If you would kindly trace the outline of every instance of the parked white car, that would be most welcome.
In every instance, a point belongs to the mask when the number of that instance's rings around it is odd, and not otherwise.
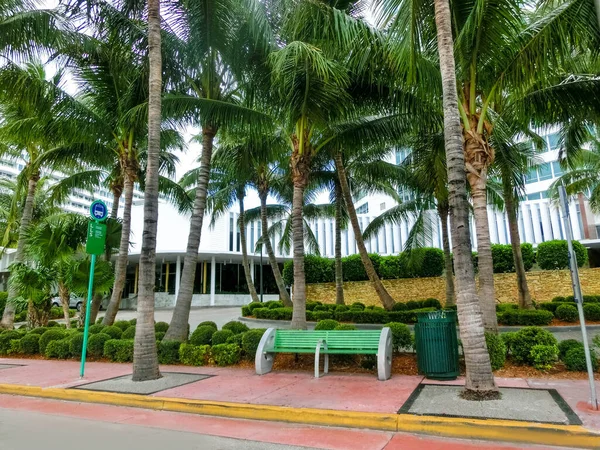
[[[84,300],[82,298],[78,297],[74,294],[71,294],[70,297],[69,307],[78,311],[82,310],[81,309],[81,306]],[[61,307],[61,302],[60,297],[56,296],[51,299],[52,307]]]

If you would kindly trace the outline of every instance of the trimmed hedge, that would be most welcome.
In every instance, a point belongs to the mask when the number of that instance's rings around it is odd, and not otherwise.
[[[222,329],[224,330],[217,331],[212,334],[212,336],[211,341],[213,346],[226,343],[228,338],[235,335],[234,334],[231,330]]]
[[[162,340],[158,345],[158,359],[160,364],[175,364],[179,362],[179,350],[182,342],[170,340]]]
[[[563,303],[557,308],[555,314],[558,319],[568,322],[578,322],[578,311],[576,306],[571,304]]]
[[[201,322],[196,329],[200,328],[198,327],[208,326],[213,327],[215,331],[219,329],[218,328],[215,322],[211,321],[203,321],[205,322]],[[260,306],[264,305],[261,303],[259,303]]]
[[[39,346],[40,334],[29,333],[20,339],[19,350],[20,353],[28,355],[35,354],[39,353]]]
[[[104,333],[100,333],[89,336],[88,345],[87,351],[90,356],[98,358],[103,356],[105,343],[110,340],[112,340],[110,336]]]
[[[200,325],[192,334],[190,337],[189,342],[194,345],[211,345],[212,334],[216,331],[212,326],[208,325]]]
[[[251,359],[254,359],[259,344],[262,337],[266,330],[267,329],[253,329],[243,334],[242,341],[242,348],[247,357]]]
[[[237,321],[231,321],[223,325],[222,329],[225,330],[230,330],[235,334],[241,334],[246,332],[249,331],[249,327],[245,324],[241,322]]]
[[[239,362],[241,358],[241,350],[239,346],[235,344],[219,344],[211,347],[211,356],[212,358],[218,366],[224,366],[231,365],[235,364]]]
[[[70,349],[70,338],[62,338],[64,339],[50,341],[45,348],[44,355],[48,358],[66,359],[71,356]]]
[[[46,354],[46,348],[49,343],[53,341],[62,340],[65,336],[65,332],[61,329],[50,329],[41,335],[39,342],[39,350],[41,354]]]
[[[84,338],[83,333],[76,333],[69,337],[69,342],[70,348],[69,346],[70,354],[74,357],[81,357],[83,346],[83,342]]]
[[[120,321],[115,321],[113,325],[120,328],[123,332],[127,330],[131,325],[129,322],[129,321],[122,320]]]
[[[586,359],[584,346],[582,345],[579,347],[575,347],[569,350],[564,357],[563,360],[568,371],[586,371],[587,369]],[[594,350],[590,349],[590,354],[592,365],[593,371],[598,371],[598,360]]]
[[[119,327],[112,325],[114,326],[110,326],[104,327],[101,331],[102,333],[107,334],[113,339],[120,339],[123,333],[123,331]]]
[[[515,325],[530,326],[538,326],[549,325],[554,317],[551,311],[544,310],[507,310],[502,313],[498,313],[498,322],[503,325],[511,326]]]
[[[104,356],[114,362],[130,362],[133,360],[134,344],[134,340],[123,340],[111,339],[106,341],[104,345]]]
[[[559,351],[557,345],[535,345],[531,348],[530,355],[531,359],[535,368],[539,370],[547,370],[551,369],[554,364],[557,360]]]
[[[555,313],[557,308],[562,304],[558,302],[545,302],[543,303],[538,304],[538,307],[540,310],[544,310],[552,312],[553,314]]]
[[[166,333],[169,327],[169,324],[165,322],[157,322],[155,325],[155,332],[161,332]]]
[[[409,329],[406,324],[395,322],[389,322],[384,325],[384,327],[389,327],[391,331],[392,335],[392,340],[393,352],[398,352],[404,349],[410,349],[413,345],[413,337]]]
[[[583,307],[584,315],[586,320],[593,321],[600,321],[600,304],[595,303],[591,303],[589,304],[584,304]]]
[[[201,346],[197,346],[192,344],[187,344],[183,343],[179,348],[179,359],[183,364],[188,365],[197,366],[201,366],[205,365],[210,351],[210,346],[206,345]]]
[[[6,330],[0,333],[0,355],[4,355],[8,354],[11,350],[11,340],[16,340],[21,339],[22,335],[19,331],[13,330]]]
[[[121,336],[121,339],[135,339],[136,327],[135,325],[131,325],[125,330],[124,330]]]
[[[509,244],[492,244],[491,247],[493,263],[493,269],[494,273],[506,273],[515,272],[514,257],[513,259],[512,246]],[[534,254],[533,247],[530,243],[521,244],[521,250],[524,266],[526,271],[529,271],[533,265],[534,261]]]
[[[314,329],[317,330],[334,330],[339,324],[340,323],[335,320],[331,319],[324,319],[326,320],[322,320],[317,323]]]
[[[564,360],[565,355],[567,354],[569,350],[579,347],[583,348],[583,343],[574,339],[567,339],[569,340],[562,341],[558,344],[559,356],[559,360]]]
[[[485,332],[485,336],[486,344],[490,359],[492,370],[499,370],[504,366],[506,358],[507,350],[506,346],[504,342],[501,337],[497,334]]]
[[[532,348],[537,345],[557,345],[557,339],[548,331],[538,327],[530,326],[532,327],[526,327],[515,333],[511,347],[511,352],[514,359],[518,362],[534,365],[533,355],[532,357],[531,353]]]
[[[568,268],[569,264],[568,247],[566,240],[552,240],[538,244],[536,259],[539,267],[544,270],[556,270]],[[573,247],[576,255],[578,266],[581,267],[588,261],[588,255],[587,250],[579,241],[573,241]]]

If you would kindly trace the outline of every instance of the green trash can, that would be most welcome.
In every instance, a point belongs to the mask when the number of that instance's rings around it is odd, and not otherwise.
[[[459,374],[458,345],[456,322],[456,311],[437,311],[417,313],[418,323],[415,324],[415,340],[419,373],[430,379],[439,380],[452,380],[457,378]]]

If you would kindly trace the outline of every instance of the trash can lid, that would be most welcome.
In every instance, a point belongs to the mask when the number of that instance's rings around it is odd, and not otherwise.
[[[452,310],[435,310],[437,311],[421,312],[417,312],[417,318],[419,322],[442,321],[450,321],[450,320],[454,321],[456,318],[456,311]]]

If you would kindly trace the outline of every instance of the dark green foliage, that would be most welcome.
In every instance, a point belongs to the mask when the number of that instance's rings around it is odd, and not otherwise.
[[[285,307],[282,301],[269,301],[264,303],[265,306],[270,309],[281,308]]]
[[[567,351],[563,359],[563,360],[568,371],[587,371],[585,352],[583,345],[579,347],[574,347]],[[590,348],[590,354],[593,372],[598,370],[598,360],[596,355],[594,351]]]
[[[416,310],[390,312],[386,314],[388,315],[389,321],[393,322],[397,322],[401,323],[410,324],[416,323],[418,319],[418,313],[425,312],[431,312],[435,310],[434,308],[421,308]]]
[[[263,335],[266,330],[264,329],[253,329],[243,334],[242,341],[242,348],[247,357],[251,359],[254,359],[258,346]]]
[[[166,333],[169,327],[169,324],[165,322],[157,322],[155,325],[155,332],[161,332]]]
[[[569,266],[568,248],[566,240],[552,240],[538,244],[536,260],[540,268],[544,270],[553,270],[564,269]],[[587,250],[579,241],[573,241],[573,248],[576,255],[578,266],[581,267],[587,262],[588,258]]]
[[[517,332],[512,343],[511,352],[515,360],[516,361],[532,365],[534,362],[530,353],[532,348],[536,345],[557,345],[557,339],[548,331],[538,327],[526,327]]]
[[[194,366],[202,366],[206,364],[210,350],[210,346],[206,345],[202,346],[197,346],[190,344],[184,344],[186,343],[180,345],[179,350],[179,359],[182,364]]]
[[[414,310],[418,309],[423,308],[423,304],[422,301],[418,301],[412,300],[406,303],[407,310],[411,311]]]
[[[364,281],[368,279],[365,269],[359,254],[355,254],[342,258],[342,265],[343,277],[344,281]],[[332,277],[329,281],[333,281],[335,277]]]
[[[316,324],[315,329],[316,330],[332,330],[336,328],[339,324],[340,323],[335,320],[329,319],[324,319],[326,320],[321,320]]]
[[[2,291],[0,291],[0,317],[1,317],[4,311],[8,297],[8,292]]]
[[[160,364],[175,364],[179,362],[179,349],[182,342],[170,340],[162,340],[158,346],[158,358]]]
[[[559,359],[563,360],[568,351],[572,349],[572,348],[576,348],[580,347],[583,348],[583,343],[574,339],[570,339],[562,341],[558,344],[559,355]]]
[[[20,353],[27,354],[27,355],[36,354],[39,352],[39,346],[40,334],[35,334],[30,332],[20,339]]]
[[[307,301],[306,306],[306,310],[308,311],[312,311],[314,310],[316,306],[321,305],[323,304],[320,302]]]
[[[595,303],[591,303],[589,304],[584,304],[583,307],[584,315],[586,320],[593,321],[600,321],[600,304]]]
[[[336,330],[342,330],[346,331],[355,330],[357,329],[356,326],[355,326],[351,324],[339,324],[333,329]]]
[[[527,326],[536,326],[549,325],[554,317],[551,311],[544,310],[508,310],[502,313],[498,313],[498,322],[503,325],[512,326],[518,325]]]
[[[115,321],[113,325],[120,328],[123,331],[127,330],[131,325],[129,322],[129,321],[122,320],[120,321]]]
[[[51,307],[49,315],[50,320],[51,319],[60,319],[64,318],[64,313],[62,308],[60,307]]]
[[[583,295],[583,302],[586,303],[598,303],[600,299],[599,296],[593,295]]]
[[[551,311],[549,312],[555,313],[557,308],[562,304],[558,302],[546,302],[538,304],[538,308],[542,310]]]
[[[393,305],[392,310],[393,311],[405,311],[408,309],[406,304],[401,302],[397,302]]]
[[[564,296],[557,296],[552,299],[552,302],[556,303],[559,302],[564,302],[566,301]]]
[[[215,331],[219,329],[218,328],[215,322],[211,321],[203,321],[205,322],[201,322],[196,329],[200,328],[201,327],[209,326],[213,328]],[[263,305],[261,302],[260,305]]]
[[[432,298],[428,298],[422,302],[422,307],[425,308],[432,307],[436,309],[442,309],[442,307],[441,303],[438,299]]]
[[[405,350],[412,347],[413,343],[413,338],[409,328],[405,324],[396,322],[389,322],[384,325],[384,327],[389,327],[391,331],[392,335],[392,343],[394,352],[399,352],[404,349]]]
[[[246,306],[242,306],[242,317],[248,317],[252,315],[251,312],[250,307],[249,309],[248,305],[244,305]]]
[[[83,342],[84,338],[83,333],[75,333],[69,337],[69,348],[70,354],[74,357],[81,357],[83,346]]]
[[[155,332],[155,338],[157,342],[163,341],[162,340],[166,334],[165,332]]]
[[[516,338],[517,332],[508,332],[500,334],[500,336],[506,348],[506,354],[508,355],[511,351]]]
[[[333,318],[333,313],[328,311],[313,311],[312,316],[313,314],[313,318],[315,321],[319,321]]]
[[[234,333],[230,330],[222,329],[224,330],[217,331],[213,333],[211,340],[213,346],[226,343],[228,338],[234,335]]]
[[[99,333],[90,336],[88,342],[88,347],[87,351],[90,356],[97,358],[103,356],[104,352],[104,346],[107,341],[111,340],[110,336],[104,333]]]
[[[201,325],[193,332],[189,340],[190,343],[194,345],[210,345],[211,343],[212,334],[217,330],[209,325]]]
[[[211,356],[212,358],[218,366],[224,366],[231,365],[235,364],[239,362],[241,358],[241,350],[239,346],[235,344],[220,344],[212,346],[211,351]]]
[[[492,370],[499,370],[504,366],[506,357],[507,350],[502,338],[497,334],[485,332],[486,343],[490,359]]]
[[[493,269],[494,273],[504,273],[515,272],[514,260],[512,250],[512,246],[509,244],[492,244],[491,246],[493,263]],[[523,259],[524,267],[526,271],[530,270],[534,262],[534,255],[533,246],[530,244],[526,243],[521,245],[521,251]]]
[[[536,345],[532,347],[530,354],[534,367],[539,370],[548,370],[552,368],[557,359],[559,350],[557,345]]]
[[[133,319],[129,320],[130,325],[135,326],[137,323],[137,319]]]
[[[40,338],[39,343],[39,350],[41,354],[46,354],[46,348],[49,342],[63,339],[65,336],[65,332],[60,329],[50,329],[44,333]]]
[[[528,243],[521,243],[521,252],[525,270],[528,271],[533,267],[535,260],[535,253],[532,244]]]
[[[418,277],[436,277],[441,276],[444,270],[444,253],[441,249],[435,248],[421,248],[412,251],[417,253],[417,259],[420,263],[418,266],[413,268],[413,276]]]
[[[135,325],[131,325],[124,331],[123,332],[121,336],[121,339],[134,339],[135,337],[136,327]]]
[[[570,295],[565,297],[565,302],[570,303],[575,303],[575,300],[573,295]]]
[[[355,302],[351,304],[350,309],[357,309],[364,310],[365,308],[365,304],[361,302]]]
[[[103,317],[98,317],[95,323],[96,324],[100,325],[100,323],[101,325],[103,321]],[[94,324],[89,324],[92,325]]]
[[[37,327],[39,328],[35,328],[28,332],[31,333],[41,335],[45,333],[49,329],[46,327]]]
[[[312,321],[316,320],[314,318],[313,311],[307,310],[306,313],[306,320],[308,321]]]
[[[327,305],[319,304],[321,305],[315,305],[315,308],[314,306],[313,311],[329,311],[329,307],[328,309]]]
[[[305,263],[306,283],[316,283],[331,282],[334,278],[334,263],[332,259],[330,259],[314,255],[305,255]],[[287,283],[285,284],[292,285],[293,283]],[[293,271],[293,264],[292,269]]]
[[[518,309],[518,305],[509,303],[499,303],[501,304],[496,304],[496,312],[504,312],[508,310],[516,310]]]
[[[71,356],[70,349],[70,338],[64,338],[59,340],[53,340],[47,343],[44,353],[47,358],[67,359]]]
[[[102,333],[107,334],[113,339],[120,339],[122,335],[123,331],[119,327],[113,326],[106,326],[108,327],[104,327],[101,331]]]
[[[379,272],[379,276],[383,279],[396,279],[401,278],[403,271],[402,260],[400,256],[391,255],[383,258],[380,263]]]
[[[229,337],[226,342],[228,344],[236,344],[241,347],[242,347],[243,333],[239,333],[241,334],[235,334]]]
[[[103,355],[107,358],[114,362],[131,362],[133,359],[134,340],[125,340],[111,339],[105,342]]]
[[[352,313],[352,321],[356,323],[385,323],[389,321],[389,316],[386,311],[370,310],[363,311],[356,311]]]
[[[287,308],[280,308],[271,309],[267,308],[259,308],[254,310],[255,317],[259,319],[276,320],[291,320],[293,311],[291,307]]]
[[[245,324],[241,322],[237,321],[231,321],[223,325],[222,329],[225,330],[230,330],[235,334],[240,334],[245,332],[249,330],[248,326]]]
[[[89,327],[89,331],[88,329],[90,335],[92,334],[96,334],[104,331],[105,326],[100,324],[94,324]]]
[[[574,305],[563,303],[556,310],[555,314],[558,319],[568,322],[577,322],[578,318],[578,314],[577,307]]]
[[[11,349],[11,340],[16,340],[22,337],[21,333],[15,330],[6,330],[0,333],[0,355],[4,355],[8,354]]]
[[[349,310],[350,308],[348,306],[344,305],[336,305],[335,310],[335,312],[344,312]]]
[[[52,328],[61,327],[61,324],[55,321],[51,320],[50,320],[47,325],[47,327]]]

